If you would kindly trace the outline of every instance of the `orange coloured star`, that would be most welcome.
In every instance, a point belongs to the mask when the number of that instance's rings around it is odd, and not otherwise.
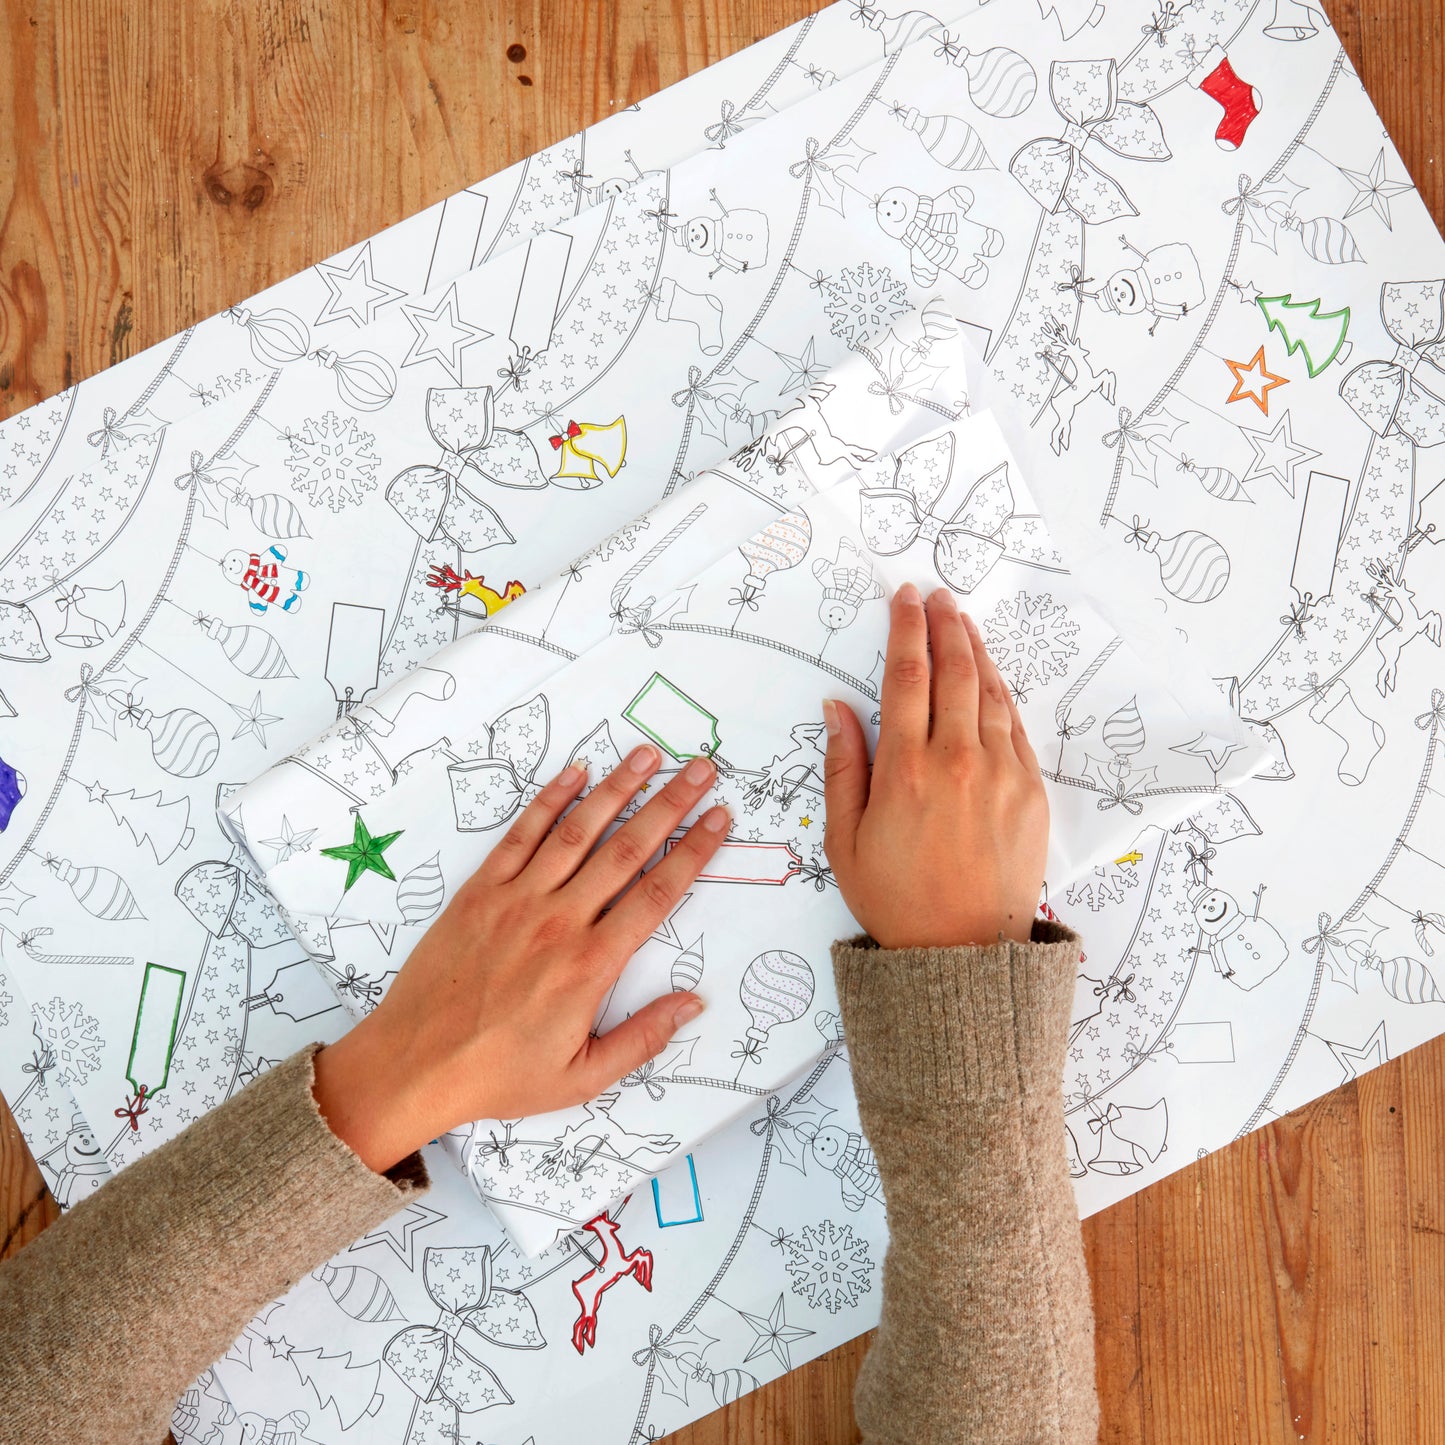
[[[1290,379],[1270,372],[1265,364],[1265,350],[1262,344],[1248,364],[1226,359],[1226,363],[1235,379],[1235,384],[1226,402],[1231,403],[1247,399],[1255,404],[1265,415],[1269,415],[1269,392],[1288,383]]]

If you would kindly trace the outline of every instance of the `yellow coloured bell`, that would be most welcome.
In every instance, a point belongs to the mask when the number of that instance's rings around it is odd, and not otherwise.
[[[626,446],[626,426],[624,417],[620,416],[610,424],[571,423],[556,448],[559,453],[559,467],[553,479],[565,486],[572,483],[583,489],[616,475],[625,462]]]

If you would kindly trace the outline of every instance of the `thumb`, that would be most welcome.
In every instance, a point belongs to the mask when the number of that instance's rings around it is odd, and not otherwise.
[[[827,737],[825,768],[825,848],[831,861],[852,856],[859,824],[867,804],[869,788],[867,745],[861,725],[851,707],[843,701],[828,698],[823,705]]]
[[[664,1050],[676,1032],[702,1012],[703,1002],[696,994],[679,991],[654,1000],[604,1034],[591,1038],[588,1044],[585,1067],[589,1097],[608,1088],[625,1075],[637,1069]]]

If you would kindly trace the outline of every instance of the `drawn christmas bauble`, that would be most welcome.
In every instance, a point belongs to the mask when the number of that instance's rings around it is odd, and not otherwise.
[[[405,922],[415,924],[427,921],[438,912],[444,899],[445,887],[438,854],[407,873],[399,882],[396,899],[398,908]]]
[[[1386,960],[1378,960],[1385,989],[1394,999],[1414,1004],[1441,1002],[1442,1000],[1432,976],[1422,963],[1410,956],[1406,955]]]
[[[1023,56],[1005,47],[996,47],[974,54],[964,50],[960,52],[960,60],[967,76],[970,99],[985,113],[1001,119],[1011,119],[1021,114],[1032,104],[1037,92],[1037,75],[1033,67]]]
[[[150,734],[152,754],[158,765],[176,777],[194,777],[203,774],[214,764],[219,753],[220,739],[215,727],[202,715],[189,708],[181,707],[159,716],[146,707],[136,707],[129,714],[133,723]]]
[[[750,1037],[765,1036],[774,1026],[796,1020],[803,1015],[811,1004],[815,988],[814,975],[807,961],[797,954],[784,950],[771,950],[755,957],[748,966],[740,983],[739,997],[753,1020]]]
[[[295,676],[282,648],[271,635],[261,628],[249,625],[226,625],[220,619],[202,619],[198,620],[205,629],[207,637],[217,642],[229,662],[247,677],[264,680]]]
[[[254,524],[267,536],[283,539],[310,536],[300,510],[288,499],[273,492],[254,497],[237,495],[236,500],[246,506]]]
[[[749,564],[750,572],[745,581],[747,586],[761,591],[770,575],[795,567],[806,555],[812,538],[811,521],[803,511],[788,512],[776,519],[760,532],[740,545],[738,549]]]
[[[695,942],[678,953],[671,966],[670,977],[672,988],[676,991],[690,991],[696,988],[702,977],[704,970],[704,961],[701,935]]]
[[[383,357],[370,351],[360,351],[344,357],[332,349],[322,347],[314,353],[315,359],[332,373],[341,397],[350,404],[362,410],[375,411],[387,405],[394,395],[397,383],[395,371]]]
[[[105,921],[123,921],[145,917],[126,883],[118,874],[104,867],[89,865],[78,868],[65,859],[50,857],[45,862],[71,890],[78,903],[91,915]]]
[[[404,1318],[385,1282],[372,1270],[358,1266],[333,1266],[325,1263],[314,1275],[326,1288],[336,1305],[352,1319],[365,1323],[392,1321]]]
[[[708,1382],[716,1403],[720,1406],[728,1405],[743,1395],[759,1387],[759,1380],[749,1373],[736,1368],[731,1368],[718,1371],[709,1372]]]
[[[1167,538],[1154,531],[1139,531],[1136,536],[1137,544],[1155,557],[1163,585],[1171,594],[1188,603],[1206,603],[1218,597],[1227,585],[1230,574],[1230,559],[1226,549],[1215,539],[1202,531],[1188,530]]]
[[[245,307],[234,307],[227,315],[246,330],[249,343],[257,360],[268,366],[279,367],[304,357],[311,346],[309,332],[300,319],[284,309],[255,312]]]
[[[942,166],[955,171],[966,172],[992,168],[992,163],[979,136],[973,128],[959,117],[952,115],[926,115],[911,107],[901,113],[899,118],[908,130],[914,133],[925,151]]]

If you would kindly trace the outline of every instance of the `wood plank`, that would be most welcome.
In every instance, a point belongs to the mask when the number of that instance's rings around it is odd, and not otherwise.
[[[508,0],[490,5],[380,0],[361,6],[336,0],[86,0],[0,0],[0,413],[9,415],[573,131],[810,12],[807,0]],[[1418,1050],[1144,1191],[1083,1226],[1096,1308],[1102,1439],[1109,1442],[1445,1441],[1445,1040]],[[1445,217],[1442,110],[1445,105],[1445,14],[1437,0],[1339,0],[1331,14],[1436,222]],[[857,1340],[673,1437],[685,1445],[854,1441],[850,1387],[867,1342]],[[22,1246],[57,1215],[12,1120],[0,1103],[0,1258]]]

